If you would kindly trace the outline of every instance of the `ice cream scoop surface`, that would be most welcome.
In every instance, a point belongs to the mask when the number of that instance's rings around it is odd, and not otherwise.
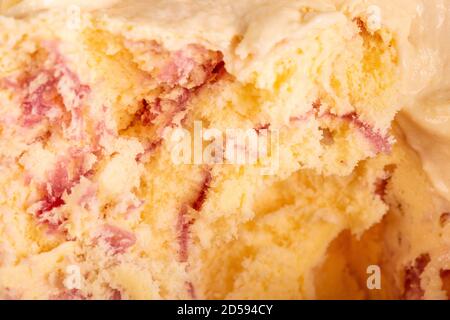
[[[445,274],[450,270],[448,204],[450,200],[450,92],[449,60],[450,0],[297,0],[143,0],[61,1],[0,1],[0,298],[27,299],[209,299],[422,298],[445,298]],[[367,268],[375,264],[383,269],[383,289],[374,293],[366,285]],[[245,132],[243,140],[229,133]],[[244,163],[234,157],[243,154]]]

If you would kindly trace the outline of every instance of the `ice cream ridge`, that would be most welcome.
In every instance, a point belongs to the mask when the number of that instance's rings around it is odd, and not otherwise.
[[[450,183],[442,153],[432,147],[437,134],[442,151],[448,153],[450,134],[445,128],[437,133],[431,122],[449,111],[449,49],[441,43],[450,30],[450,0],[349,1],[343,0],[131,0],[71,1],[0,1],[0,299],[447,299],[450,282],[450,198],[445,195]],[[368,269],[381,271],[374,288],[368,284]],[[428,110],[428,124],[422,123],[422,110]]]

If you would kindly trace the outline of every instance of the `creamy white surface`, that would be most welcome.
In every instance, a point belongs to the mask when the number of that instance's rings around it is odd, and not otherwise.
[[[444,198],[450,202],[450,0],[435,1],[435,6],[418,7],[418,15],[414,21],[410,38],[411,47],[410,52],[412,61],[408,66],[410,79],[407,83],[413,99],[400,116],[400,124],[404,130],[410,144],[421,156],[424,168],[432,181],[436,190]]]

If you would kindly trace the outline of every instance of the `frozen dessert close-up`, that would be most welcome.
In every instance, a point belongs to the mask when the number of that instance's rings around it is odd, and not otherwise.
[[[23,0],[0,1],[0,299],[449,299],[450,291],[450,0]]]

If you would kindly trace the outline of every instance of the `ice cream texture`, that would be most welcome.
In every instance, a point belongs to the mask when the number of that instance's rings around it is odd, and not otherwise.
[[[0,2],[0,299],[446,299],[450,291],[450,122],[450,0],[276,0],[124,0],[78,1],[8,0]],[[220,161],[196,161],[194,152],[182,161],[174,159],[181,138],[195,149],[198,123],[204,128],[201,152],[215,147],[214,158],[229,145],[248,157],[255,152],[246,141],[268,141],[265,157],[250,163],[234,163],[226,150]],[[373,290],[367,286],[367,267],[378,266],[381,271],[381,287]],[[239,141],[217,134],[231,129],[246,131],[248,140]]]

